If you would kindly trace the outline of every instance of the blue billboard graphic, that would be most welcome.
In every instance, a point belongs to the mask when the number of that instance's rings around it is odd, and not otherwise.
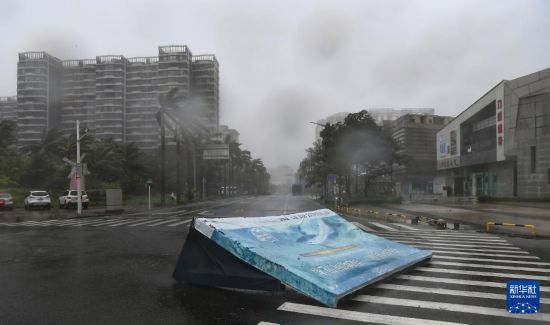
[[[529,280],[513,280],[507,282],[507,300],[506,307],[509,313],[518,314],[531,314],[539,312],[540,296],[540,286],[537,281]]]
[[[339,299],[367,285],[384,278],[409,266],[431,257],[431,252],[398,243],[364,232],[332,211],[327,209],[287,215],[249,218],[195,218],[194,228],[240,259],[279,280],[283,283],[329,306],[335,307]]]

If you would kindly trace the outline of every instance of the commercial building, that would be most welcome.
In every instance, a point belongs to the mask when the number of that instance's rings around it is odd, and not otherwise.
[[[76,120],[80,120],[82,126],[98,138],[109,139],[121,143],[135,143],[141,150],[153,150],[158,148],[160,134],[155,115],[159,110],[158,96],[174,88],[178,88],[178,97],[183,100],[193,98],[200,123],[213,133],[217,130],[219,122],[219,70],[218,63],[214,55],[202,55],[194,56],[186,45],[171,45],[158,47],[158,56],[127,58],[121,55],[98,56],[94,59],[86,59],[62,61],[44,52],[27,52],[19,54],[17,95],[18,144],[24,146],[39,142],[45,131],[56,127],[62,129],[66,135],[73,132]]]
[[[385,121],[394,121],[404,115],[409,114],[415,114],[434,115],[435,113],[433,108],[402,108],[398,109],[390,108],[371,108],[366,110],[371,115],[378,125],[383,125]]]
[[[401,164],[394,164],[392,172],[393,176],[394,188],[398,195],[423,194],[433,193],[433,180],[436,175],[437,167],[436,157],[433,153],[433,148],[436,142],[436,133],[454,118],[446,116],[416,114],[406,114],[394,121],[392,136],[395,141],[399,146],[398,154],[405,157],[405,162]]]
[[[321,138],[320,134],[326,124],[326,123],[335,124],[339,122],[343,122],[346,117],[351,113],[348,112],[340,112],[331,115],[323,119],[319,120],[314,124],[316,124],[315,131],[315,140],[319,140]]]
[[[16,121],[17,117],[16,109],[17,105],[17,97],[15,96],[10,96],[8,97],[0,97],[0,122],[4,120],[9,120]]]
[[[215,140],[220,142],[235,143],[239,143],[239,137],[240,133],[237,130],[229,128],[227,125],[219,125],[218,131],[214,139]]]
[[[504,80],[500,82],[460,114],[437,134],[436,150],[438,175],[434,182],[434,191],[451,195],[482,195],[498,197],[550,198],[550,69],[546,69],[512,80]]]

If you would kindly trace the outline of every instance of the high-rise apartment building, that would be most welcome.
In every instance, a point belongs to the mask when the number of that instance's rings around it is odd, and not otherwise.
[[[126,95],[125,99],[126,111],[125,120],[126,138],[126,142],[137,144],[140,149],[147,150],[152,150],[158,147],[159,127],[154,115],[159,109],[157,77],[159,68],[159,57],[136,57],[138,58],[128,58],[126,68]]]
[[[17,103],[17,97],[15,96],[10,96],[6,97],[0,97],[0,121],[7,120],[16,121],[17,117],[16,109]]]
[[[219,124],[219,66],[215,56],[213,55],[199,55],[192,58],[191,73],[192,78],[191,83],[191,88],[194,94],[201,98],[201,108],[199,111],[203,113],[199,118],[203,125],[205,125],[210,129],[215,129]]]
[[[18,75],[17,80],[17,137],[19,146],[26,146],[40,141],[44,133],[51,128],[58,127],[60,119],[62,66],[62,62],[58,59],[44,52],[26,52],[19,54],[19,58],[17,70]]]
[[[79,120],[83,128],[88,128],[95,135],[96,89],[96,59],[91,60],[70,60],[62,62],[63,70],[63,95],[61,109],[61,128],[66,134],[72,131],[75,127],[75,121]]]
[[[18,96],[17,113],[19,146],[25,146],[40,141],[45,131],[55,127],[61,128],[66,134],[73,132],[76,119],[98,138],[107,139],[122,143],[134,143],[142,150],[155,150],[159,144],[159,127],[154,114],[159,110],[158,96],[174,88],[178,88],[178,97],[183,100],[193,97],[199,99],[193,102],[198,111],[201,124],[216,133],[219,123],[219,90],[218,63],[214,55],[202,55],[194,56],[186,45],[172,45],[158,47],[158,56],[127,58],[121,55],[98,56],[94,59],[87,59],[62,61],[44,52],[27,52],[19,54],[18,73]]]

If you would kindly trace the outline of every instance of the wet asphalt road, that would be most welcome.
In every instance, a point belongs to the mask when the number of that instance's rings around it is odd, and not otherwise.
[[[272,196],[236,198],[203,204],[189,208],[184,207],[159,211],[152,217],[141,215],[122,216],[21,224],[16,226],[0,226],[0,324],[257,324],[262,321],[283,324],[340,324],[372,322],[423,324],[434,321],[474,324],[542,324],[550,312],[550,292],[544,291],[541,297],[548,299],[541,306],[540,320],[511,318],[506,314],[503,285],[507,279],[503,274],[516,274],[538,278],[543,288],[550,284],[550,241],[492,236],[470,232],[436,232],[426,226],[413,227],[354,218],[349,221],[359,222],[377,234],[415,245],[429,245],[436,253],[432,262],[394,277],[384,282],[386,287],[375,287],[362,290],[356,296],[343,300],[337,309],[325,308],[316,302],[291,290],[275,293],[256,292],[203,287],[175,283],[171,276],[186,235],[190,219],[194,216],[219,217],[277,215],[322,208],[308,197]],[[364,302],[375,298],[375,303]]]

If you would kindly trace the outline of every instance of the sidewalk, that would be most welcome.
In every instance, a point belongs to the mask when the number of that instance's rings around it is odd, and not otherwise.
[[[432,204],[406,203],[408,204],[387,204],[383,206],[387,208],[415,214],[421,214],[453,221],[468,223],[484,227],[486,222],[491,221],[518,224],[531,224],[536,226],[537,236],[550,237],[550,209],[527,207],[512,206],[501,204],[489,204],[481,203],[476,206],[461,207],[453,206],[447,206]],[[518,234],[529,234],[528,229],[517,227],[500,227],[496,226],[494,231]]]

